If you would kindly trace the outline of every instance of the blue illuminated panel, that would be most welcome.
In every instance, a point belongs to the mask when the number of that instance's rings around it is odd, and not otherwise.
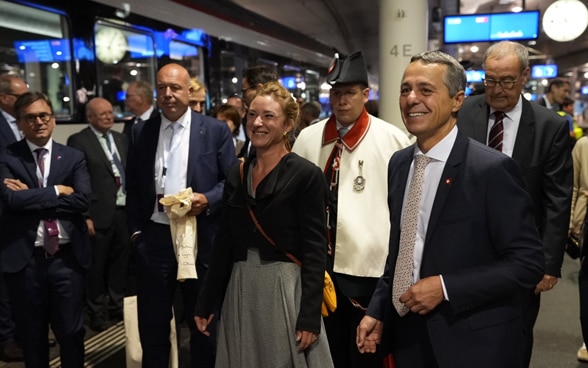
[[[532,73],[532,78],[552,78],[557,77],[558,69],[557,65],[552,64],[550,65],[538,65],[532,66],[531,75]]]
[[[65,62],[71,60],[70,45],[68,40],[64,39],[46,39],[43,40],[14,41],[14,46],[18,59],[20,63],[41,62]]]
[[[526,11],[528,12],[510,13],[501,13],[466,15],[453,15],[444,17],[444,40],[445,44],[456,43],[483,42],[489,42],[505,40],[529,40],[538,38],[539,28],[539,19],[540,15],[539,11]]]

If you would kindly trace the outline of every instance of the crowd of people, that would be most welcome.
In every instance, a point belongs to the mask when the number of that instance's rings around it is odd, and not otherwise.
[[[170,321],[187,324],[190,332],[190,355],[192,367],[281,367],[396,368],[529,367],[533,345],[533,328],[539,311],[541,293],[549,292],[559,281],[567,238],[582,239],[588,199],[587,141],[561,112],[569,105],[569,84],[557,78],[549,88],[542,107],[521,95],[530,74],[528,50],[520,44],[506,41],[493,44],[484,54],[484,93],[466,98],[466,75],[461,63],[441,51],[428,51],[412,57],[401,78],[399,103],[402,121],[415,143],[400,129],[370,113],[368,73],[362,52],[335,57],[328,74],[331,115],[321,120],[321,106],[316,102],[298,103],[269,67],[253,67],[244,71],[241,95],[234,95],[212,111],[206,111],[207,88],[181,65],[169,63],[159,69],[154,87],[140,81],[128,84],[126,107],[134,116],[119,134],[114,128],[114,107],[109,99],[95,96],[84,105],[88,127],[69,137],[66,146],[51,139],[56,124],[51,101],[40,91],[28,91],[25,81],[13,75],[0,75],[0,276],[0,341],[4,358],[23,359],[27,367],[47,367],[50,326],[59,345],[62,367],[84,367],[84,324],[99,333],[124,317],[123,297],[135,294],[142,367],[168,367],[171,360]],[[588,265],[580,271],[581,324],[588,340]],[[325,271],[332,275],[338,307],[326,315],[321,312]],[[174,308],[176,291],[182,294],[182,309]],[[578,352],[588,361],[585,345]]]

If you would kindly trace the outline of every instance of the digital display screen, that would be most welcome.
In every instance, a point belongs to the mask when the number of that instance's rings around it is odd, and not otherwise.
[[[16,51],[18,59],[20,63],[41,62],[65,62],[71,60],[70,45],[68,40],[64,39],[46,39],[42,40],[14,41],[14,47]]]
[[[280,83],[287,89],[295,89],[297,88],[297,84],[296,77],[284,77],[279,79]]]
[[[466,70],[466,78],[468,83],[473,83],[482,82],[485,77],[485,71],[483,70]]]
[[[532,78],[552,78],[557,77],[558,69],[557,65],[553,64],[549,65],[536,65],[532,66],[531,72]]]
[[[444,40],[445,44],[458,43],[481,42],[491,42],[505,40],[530,40],[538,38],[540,11],[527,11],[516,13],[498,13],[484,14],[462,15],[453,15],[444,17]]]

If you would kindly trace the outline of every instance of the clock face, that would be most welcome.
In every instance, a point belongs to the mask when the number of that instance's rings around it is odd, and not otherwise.
[[[96,55],[99,60],[107,64],[116,64],[124,57],[128,49],[127,38],[121,30],[111,27],[104,27],[97,32],[95,37]]]
[[[546,10],[544,14],[542,23],[543,29],[548,37],[555,41],[564,42],[573,40],[580,36],[585,30],[588,24],[588,11],[586,7],[581,1],[575,0],[558,0],[551,4]]]

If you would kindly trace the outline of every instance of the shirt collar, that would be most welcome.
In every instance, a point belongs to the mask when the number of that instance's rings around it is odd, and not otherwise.
[[[168,126],[173,123],[177,123],[178,124],[184,128],[188,128],[187,127],[191,120],[191,109],[187,108],[186,111],[177,121],[173,122],[168,119],[162,114],[161,116],[162,122],[161,126],[163,130],[167,129]]]
[[[35,154],[35,150],[39,148],[43,148],[47,149],[49,157],[51,154],[53,141],[51,137],[48,142],[43,146],[38,146],[31,142],[27,139],[25,139],[27,145],[31,153]]]
[[[352,151],[356,148],[366,135],[370,125],[371,121],[370,115],[368,114],[366,109],[364,108],[358,119],[351,125],[349,130],[341,140],[343,144],[347,149],[348,151]],[[323,146],[339,139],[338,128],[343,127],[340,123],[337,122],[335,116],[331,115],[325,126],[323,136]]]
[[[425,155],[435,161],[446,162],[456,140],[458,129],[456,124],[449,133],[427,152],[426,154],[421,151],[417,144],[415,144],[414,155],[421,154]]]

